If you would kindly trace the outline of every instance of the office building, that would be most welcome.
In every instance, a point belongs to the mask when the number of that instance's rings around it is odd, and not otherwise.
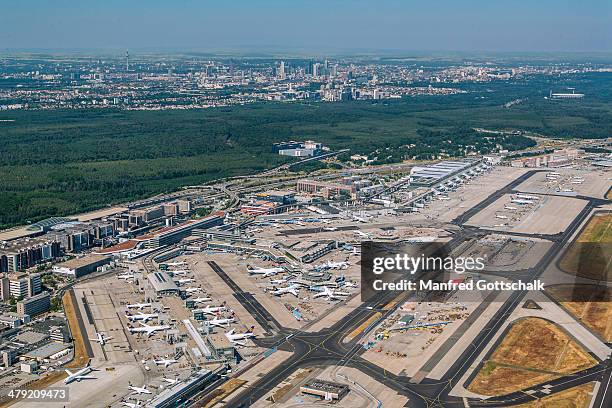
[[[29,296],[33,296],[39,294],[41,291],[42,286],[41,281],[40,274],[36,273],[26,274],[27,273],[8,274],[10,296],[14,298],[25,298]]]
[[[50,308],[50,292],[44,292],[34,296],[30,297],[19,302],[17,302],[17,313],[21,314],[25,314],[31,316],[35,316],[39,314],[47,312]]]

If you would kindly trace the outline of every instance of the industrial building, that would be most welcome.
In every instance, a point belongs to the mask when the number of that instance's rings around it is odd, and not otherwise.
[[[149,273],[147,276],[153,288],[158,295],[180,295],[180,290],[176,284],[169,275],[165,272],[160,271],[160,272]]]
[[[336,383],[317,379],[312,379],[299,388],[302,393],[319,397],[327,401],[338,400],[342,399],[349,391],[349,387],[344,384]]]
[[[108,264],[111,260],[111,257],[94,254],[89,254],[89,255],[64,262],[57,265],[53,266],[53,272],[62,274],[77,278],[96,271],[98,267]]]

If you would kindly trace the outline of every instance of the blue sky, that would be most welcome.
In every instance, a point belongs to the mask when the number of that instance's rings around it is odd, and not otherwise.
[[[4,1],[0,9],[0,49],[110,49],[168,48],[213,50],[232,49],[386,50],[437,51],[612,51],[612,1],[590,0],[436,0],[432,1],[392,0],[308,0],[249,0],[219,1],[197,0],[77,0]]]

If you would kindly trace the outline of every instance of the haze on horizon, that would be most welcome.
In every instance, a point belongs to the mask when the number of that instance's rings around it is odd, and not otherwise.
[[[155,0],[120,1],[60,0],[51,1],[34,0],[26,2],[12,2],[3,5],[0,15],[0,49],[196,49],[205,50],[246,49],[388,50],[530,52],[612,52],[612,2],[601,0],[570,1],[566,0],[519,0],[511,2],[495,2],[483,0],[440,0],[436,2],[390,0],[370,1],[361,0],[259,1],[237,0],[231,2],[186,0],[174,2]]]

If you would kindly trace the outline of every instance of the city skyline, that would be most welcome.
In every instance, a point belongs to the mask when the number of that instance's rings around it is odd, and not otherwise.
[[[581,3],[544,1],[533,4],[525,1],[515,2],[511,6],[480,1],[458,2],[442,1],[434,8],[427,5],[386,0],[381,2],[347,1],[295,3],[268,1],[253,3],[238,1],[229,4],[201,3],[188,1],[171,6],[160,1],[124,3],[113,1],[102,4],[84,3],[65,0],[48,4],[39,1],[5,6],[0,21],[0,49],[151,49],[234,50],[317,50],[323,52],[370,51],[390,51],[531,52],[611,52],[612,30],[608,23],[612,14],[612,7],[605,1],[590,1]]]

